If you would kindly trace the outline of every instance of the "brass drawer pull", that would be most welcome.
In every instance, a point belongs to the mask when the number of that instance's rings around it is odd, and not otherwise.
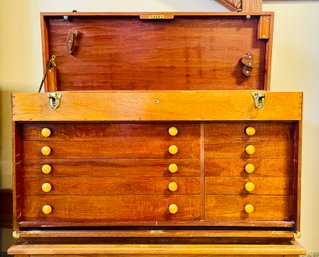
[[[170,147],[169,145],[168,152],[173,155],[177,154],[178,150],[178,147],[175,145],[171,145]]]
[[[42,210],[43,214],[47,215],[51,213],[52,211],[52,207],[49,205],[44,205],[42,208]]]
[[[249,174],[254,172],[255,168],[256,167],[252,164],[250,163],[245,165],[245,169],[246,173],[250,173]]]
[[[169,212],[172,214],[176,214],[178,211],[178,206],[175,204],[170,204],[168,208]]]
[[[178,186],[176,182],[170,182],[168,186],[169,191],[174,192],[178,189]]]
[[[51,130],[48,128],[43,128],[41,131],[41,135],[44,137],[49,137],[51,134]]]
[[[44,155],[47,156],[51,154],[51,148],[48,146],[44,146],[41,148],[41,152],[43,156]]]
[[[248,192],[252,192],[255,188],[255,184],[251,182],[247,182],[245,185],[245,190]]]
[[[255,147],[252,145],[248,145],[245,150],[247,154],[251,155],[255,153]]]
[[[171,163],[170,165],[169,163],[168,169],[170,173],[176,173],[178,171],[178,167],[177,164],[173,163]]]
[[[246,135],[251,136],[255,135],[256,131],[254,127],[249,126],[249,128],[248,126],[245,130]]]
[[[244,209],[247,214],[252,214],[253,213],[255,209],[253,205],[252,204],[248,204],[246,205],[245,205]]]
[[[49,183],[43,183],[41,189],[42,187],[42,191],[48,193],[46,192],[50,192],[52,188],[51,184]]]
[[[172,136],[176,136],[178,133],[179,132],[177,128],[175,127],[170,127],[168,130],[169,135]]]

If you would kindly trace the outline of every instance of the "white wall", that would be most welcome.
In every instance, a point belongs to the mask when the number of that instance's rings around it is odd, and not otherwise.
[[[319,149],[319,99],[319,73],[319,1],[264,1],[263,10],[275,11],[275,32],[273,52],[272,79],[271,91],[304,91],[304,119],[303,142],[302,203],[302,219],[301,226],[302,238],[300,242],[306,247],[309,252],[319,252],[319,202],[317,198],[319,194]],[[0,0],[0,170],[1,174],[0,181],[0,188],[11,187],[11,127],[10,92],[15,91],[36,91],[42,75],[41,45],[39,15],[39,11],[70,11],[74,9],[81,11],[222,11],[224,8],[216,4],[214,0],[125,0],[54,0]],[[7,235],[9,232],[2,232],[2,247],[4,248],[10,243]]]

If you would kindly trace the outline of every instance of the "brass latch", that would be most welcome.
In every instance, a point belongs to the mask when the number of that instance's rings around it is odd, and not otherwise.
[[[19,239],[20,237],[20,233],[18,231],[14,231],[13,230],[12,235],[14,239]]]
[[[253,92],[252,95],[254,99],[255,107],[259,109],[264,109],[265,105],[266,92],[265,94],[265,92],[255,91],[257,92]]]
[[[49,103],[49,107],[51,110],[55,110],[59,108],[60,104],[60,100],[62,96],[63,95],[59,92],[50,92],[49,94],[48,92]]]
[[[241,63],[243,64],[242,73],[244,75],[247,77],[249,77],[251,74],[253,70],[253,54],[249,52],[247,53],[241,57]]]

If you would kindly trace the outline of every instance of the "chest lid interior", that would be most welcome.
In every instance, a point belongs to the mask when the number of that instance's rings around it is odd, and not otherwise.
[[[50,67],[45,85],[46,91],[101,90],[233,90],[269,90],[272,36],[273,13],[255,13],[251,15],[244,13],[81,13],[74,13],[45,13],[41,15],[42,25],[43,62],[44,68]],[[56,67],[48,65],[50,59],[54,54]]]

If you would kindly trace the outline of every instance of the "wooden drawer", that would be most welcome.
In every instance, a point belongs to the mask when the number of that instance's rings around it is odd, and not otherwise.
[[[200,161],[196,159],[177,159],[173,160],[167,159],[113,159],[95,160],[89,159],[77,160],[55,159],[50,160],[25,160],[23,170],[24,170],[23,175],[25,178],[36,177],[74,177],[72,176],[81,177],[141,177],[200,177]],[[51,169],[49,174],[42,174],[42,166],[46,164],[50,165]],[[176,164],[178,170],[174,173],[169,172],[169,166],[172,164]]]
[[[239,159],[259,159],[261,158],[266,159],[287,158],[293,158],[293,142],[287,141],[279,141],[275,142],[267,141],[258,141],[251,144],[247,142],[234,142],[230,140],[228,141],[216,141],[207,137],[205,139],[205,158],[212,159],[226,159],[230,158]],[[254,154],[247,154],[245,150],[248,145],[252,145],[256,148]]]
[[[279,157],[275,159],[260,159],[254,158],[253,160],[241,159],[205,159],[205,176],[210,176],[233,177],[252,177],[256,176],[269,177],[286,177],[293,176],[293,164],[292,159],[284,158]],[[254,168],[253,173],[247,173],[245,170],[245,166],[248,164],[252,164]]]
[[[61,159],[98,158],[142,158],[146,159],[157,158],[185,158],[190,159],[199,158],[199,141],[182,141],[174,143],[170,143],[165,141],[157,141],[145,140],[145,141],[133,139],[124,141],[115,139],[111,140],[104,140],[87,141],[83,141],[79,142],[75,141],[54,141],[50,142],[32,141],[24,141],[23,146],[24,160],[33,159],[44,159],[48,160],[57,158]],[[41,148],[44,146],[48,146],[52,149],[50,155],[46,156],[41,154]],[[172,145],[176,145],[178,148],[178,154],[173,155],[168,152],[168,148]]]
[[[140,195],[144,194],[151,195],[174,195],[178,194],[187,195],[191,194],[198,195],[200,194],[200,183],[199,178],[184,178],[180,177],[176,178],[166,178],[138,177],[134,178],[116,177],[92,178],[74,178],[71,177],[62,179],[58,178],[36,179],[26,180],[24,184],[24,195],[67,195],[71,197],[74,195]],[[171,190],[169,190],[169,185],[171,185]],[[174,188],[176,184],[178,188]]]
[[[245,142],[268,141],[274,142],[283,141],[289,141],[293,140],[294,130],[294,124],[290,122],[283,123],[275,122],[223,122],[223,123],[217,122],[212,123],[205,123],[205,137],[208,143],[211,140],[215,142],[229,142],[227,141],[236,142]],[[247,135],[246,128],[253,128],[255,131],[254,135]]]
[[[208,195],[245,195],[292,195],[293,189],[292,178],[273,177],[275,178],[267,177],[242,178],[240,177],[205,177],[205,194]],[[254,189],[249,193],[245,188],[246,183],[253,183]]]
[[[112,140],[110,139],[123,140],[163,140],[167,141],[184,140],[199,140],[200,132],[200,125],[192,123],[142,123],[126,123],[121,123],[46,123],[26,123],[22,125],[23,140],[35,140],[74,141],[91,141],[105,139]],[[47,137],[42,136],[41,132],[44,127],[50,129],[51,134]],[[177,135],[173,136],[169,135],[169,129],[173,127],[177,128]]]
[[[124,222],[137,221],[145,222],[150,221],[154,222],[159,221],[168,221],[199,220],[200,200],[200,196],[176,196],[132,195],[111,195],[107,196],[74,196],[70,197],[60,196],[26,196],[24,199],[24,206],[22,210],[22,217],[21,221],[48,221],[52,224],[58,225],[58,221],[66,224],[67,221],[71,226],[73,222],[80,222],[85,221],[82,226],[90,226],[90,222],[98,222],[99,225],[107,224],[107,222],[120,221]],[[49,204],[52,208],[52,212],[46,215],[42,213],[42,207]],[[169,213],[168,209],[171,204],[177,204],[178,210],[176,214]]]
[[[293,196],[267,196],[245,195],[241,196],[235,195],[207,195],[205,198],[205,220],[221,220],[238,221],[242,220],[269,221],[289,221],[293,220]],[[245,213],[245,206],[249,204],[254,205],[254,212],[250,214]]]

